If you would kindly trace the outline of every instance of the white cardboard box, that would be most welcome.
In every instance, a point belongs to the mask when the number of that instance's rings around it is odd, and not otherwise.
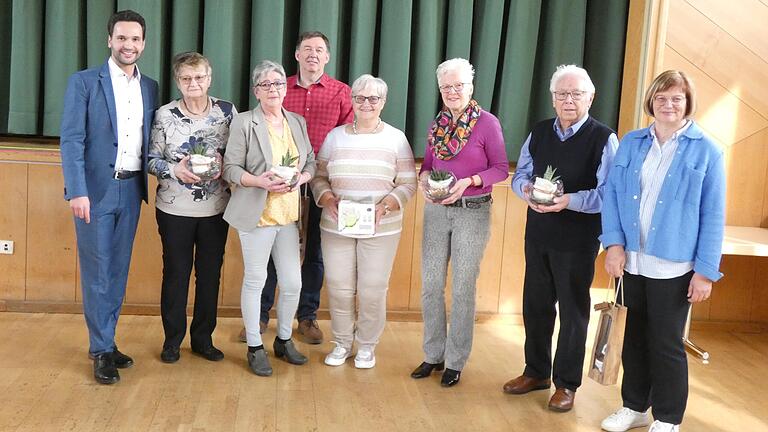
[[[375,231],[375,204],[371,203],[360,203],[347,200],[340,200],[338,207],[338,230],[340,234],[363,235],[373,235]]]

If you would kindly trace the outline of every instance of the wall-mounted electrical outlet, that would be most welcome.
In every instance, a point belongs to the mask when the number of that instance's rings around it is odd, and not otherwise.
[[[14,242],[10,240],[0,240],[0,254],[13,254],[14,244]]]

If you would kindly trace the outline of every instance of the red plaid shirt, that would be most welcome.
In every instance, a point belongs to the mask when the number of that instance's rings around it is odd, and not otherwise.
[[[349,86],[324,74],[323,74],[318,82],[311,85],[309,89],[301,87],[298,83],[298,74],[287,78],[287,93],[283,103],[285,109],[303,116],[306,120],[309,138],[316,155],[317,154],[327,134],[335,127],[352,122],[354,118],[351,101],[351,90]]]

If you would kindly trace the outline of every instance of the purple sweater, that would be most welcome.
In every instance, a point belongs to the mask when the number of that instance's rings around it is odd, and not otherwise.
[[[482,187],[468,186],[462,196],[473,196],[485,194],[491,192],[493,184],[503,181],[508,177],[509,164],[500,122],[494,115],[489,112],[482,110],[467,142],[460,152],[450,160],[442,160],[435,157],[433,151],[427,145],[420,173],[434,169],[439,169],[452,172],[459,179],[478,174],[482,179]]]

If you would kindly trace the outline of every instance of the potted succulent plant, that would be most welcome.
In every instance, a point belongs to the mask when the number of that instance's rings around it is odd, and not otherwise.
[[[191,171],[203,180],[209,180],[216,176],[220,170],[219,162],[215,155],[215,150],[201,142],[195,144],[190,148],[189,155],[189,160]]]
[[[456,178],[451,172],[437,169],[433,169],[428,176],[425,189],[428,196],[435,202],[441,201],[450,195],[450,190],[456,182]]]
[[[563,195],[563,183],[559,176],[555,176],[556,169],[549,165],[548,165],[543,176],[534,176],[531,180],[531,186],[529,189],[529,197],[531,201],[537,204],[548,205],[554,204],[554,198]]]
[[[274,166],[271,168],[271,172],[286,182],[292,187],[298,180],[298,170],[295,165],[299,158],[299,156],[293,156],[290,150],[289,150],[282,156],[280,165]]]

